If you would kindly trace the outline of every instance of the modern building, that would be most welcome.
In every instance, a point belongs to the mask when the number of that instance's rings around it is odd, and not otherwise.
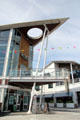
[[[46,101],[53,104],[52,105],[52,106],[59,107],[65,107],[72,108],[79,107],[80,105],[80,64],[74,61],[68,61],[70,60],[65,61],[61,60],[63,61],[53,61],[45,67],[45,76],[52,76],[52,75],[56,78],[60,78],[60,77],[64,79],[64,81],[55,81],[55,83],[51,83],[46,85],[43,85],[43,89],[42,90],[40,85],[37,90],[39,90],[36,93],[38,101],[38,103],[41,95],[45,101],[46,103]],[[65,84],[66,78],[66,76],[67,77],[70,79],[66,82],[68,84]]]
[[[52,82],[54,82],[54,79],[48,78],[48,79],[43,78],[43,76],[39,77],[32,76],[33,71],[32,73],[33,54],[33,49],[35,45],[37,45],[42,39],[42,43],[43,43],[45,38],[48,36],[54,31],[68,19],[69,18],[61,18],[63,19],[46,20],[30,22],[18,23],[14,24],[4,25],[0,26],[0,109],[1,111],[5,111],[9,110],[12,111],[17,110],[17,111],[25,109],[26,110],[28,110],[30,100],[32,85],[33,87],[33,83],[36,83],[36,85],[45,84]],[[41,33],[40,35],[35,37],[30,34],[31,31],[37,29],[42,32]],[[41,56],[41,51],[42,49],[41,47],[40,54]],[[39,62],[38,65],[39,67]],[[37,32],[36,33],[37,35]],[[43,47],[43,44],[42,45]]]

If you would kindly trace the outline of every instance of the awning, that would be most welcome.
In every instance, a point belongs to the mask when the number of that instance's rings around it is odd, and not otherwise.
[[[42,95],[42,97],[47,98],[55,97],[54,96],[54,94],[44,94],[46,95]],[[36,97],[39,98],[41,96],[39,95]]]
[[[73,96],[73,93],[71,92],[67,93],[58,93],[54,94],[54,97],[64,97]]]
[[[47,94],[42,96],[45,98],[50,98],[54,96],[53,94]]]
[[[54,97],[64,97],[73,96],[73,93],[71,92],[69,93],[61,93],[49,94],[41,95],[45,98],[49,98]],[[39,98],[41,96],[39,95],[36,97]]]

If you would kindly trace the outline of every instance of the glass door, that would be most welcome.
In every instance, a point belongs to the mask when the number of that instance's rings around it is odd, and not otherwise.
[[[28,103],[29,99],[27,98],[30,98],[26,95],[24,95],[23,104],[23,108],[24,110],[28,110],[28,105],[29,101]]]
[[[17,109],[15,110],[20,111],[20,107],[21,101],[21,95],[19,94],[17,94],[17,98],[16,105]]]

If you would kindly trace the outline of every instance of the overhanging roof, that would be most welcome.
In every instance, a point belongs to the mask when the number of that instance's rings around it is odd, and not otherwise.
[[[52,61],[55,63],[66,63],[64,64],[68,63],[71,64],[69,63],[76,64],[80,65],[78,62],[67,60],[59,60],[61,61],[58,60],[56,61]]]
[[[40,28],[44,33],[44,27],[45,29],[44,25],[46,25],[49,31],[49,35],[50,34],[54,31],[65,22],[68,18],[61,18],[59,19],[44,20],[39,21],[27,22],[13,24],[3,25],[0,26],[0,30],[16,29],[18,29],[23,35],[24,33],[25,39],[27,39],[28,40],[30,44],[34,46],[35,45],[40,41],[41,41],[43,36],[39,37],[41,38],[36,38],[35,40],[31,38],[27,35],[28,30],[32,28]]]
[[[53,61],[48,64],[47,64],[45,68],[49,67],[50,65],[54,63],[59,64],[68,64],[72,63],[74,65],[80,65],[79,63],[75,61],[65,60],[57,60]]]
[[[20,86],[26,88],[31,88],[32,87],[35,82],[36,84],[37,85],[43,85],[51,83],[60,82],[64,81],[64,78],[63,77],[61,78],[45,77],[7,77],[6,79],[10,85],[16,86]],[[68,79],[67,77],[66,79]]]

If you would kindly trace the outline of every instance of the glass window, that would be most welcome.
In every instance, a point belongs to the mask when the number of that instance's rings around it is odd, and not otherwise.
[[[59,86],[60,84],[60,82],[58,82],[57,81],[56,86]]]
[[[53,88],[53,83],[49,84],[48,83],[48,88]]]
[[[6,51],[6,46],[0,46],[0,59],[5,57]]]
[[[24,96],[24,104],[28,104],[28,96]]]
[[[60,85],[64,85],[64,82],[60,82]]]
[[[0,31],[0,76],[2,76],[4,63],[6,52],[7,45],[8,41],[9,34],[9,30],[5,31]]]
[[[29,68],[32,68],[32,64],[33,56],[33,46],[30,46],[29,49]]]
[[[40,90],[40,86],[36,85],[38,86],[35,86],[35,88],[38,92]]]
[[[18,34],[16,30],[14,30],[12,39],[10,49],[9,59],[8,62],[7,75],[9,75],[13,76],[13,75],[17,76],[18,72],[17,69],[18,71],[18,67],[19,55],[20,43],[19,45],[21,38],[21,37],[19,33]]]
[[[2,72],[3,69],[3,65],[5,64],[1,63],[0,64],[0,75],[2,75],[3,70]]]

